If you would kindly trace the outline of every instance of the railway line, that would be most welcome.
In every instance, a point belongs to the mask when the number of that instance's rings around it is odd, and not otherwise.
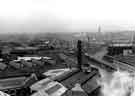
[[[111,63],[106,61],[102,59],[100,59],[90,55],[85,55],[87,59],[88,59],[90,64],[95,65],[99,67],[104,69],[112,71],[110,70],[116,70],[120,69],[121,70],[125,70],[131,72],[135,72],[135,67],[130,64],[123,62],[120,61],[115,58],[112,58],[111,57],[112,61]]]

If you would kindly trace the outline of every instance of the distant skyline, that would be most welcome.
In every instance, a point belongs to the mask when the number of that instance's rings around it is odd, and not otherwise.
[[[135,30],[135,12],[134,14],[135,5],[134,7],[135,1],[133,0],[0,0],[0,33],[8,33],[19,32],[17,33],[28,32],[97,32],[98,30],[98,26],[101,26],[101,32],[105,32],[127,30]]]

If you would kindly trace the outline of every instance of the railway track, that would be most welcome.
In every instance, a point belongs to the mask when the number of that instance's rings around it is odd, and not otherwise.
[[[102,59],[100,59],[90,55],[88,56],[89,55],[85,55],[87,59],[88,59],[90,64],[95,65],[101,68],[105,69],[109,71],[110,69],[110,71],[114,71],[115,69],[115,71],[119,69],[121,70],[125,70],[129,72],[135,72],[135,67],[127,63],[123,62],[120,61],[114,58],[113,59],[112,57],[113,61],[112,63],[106,61]]]

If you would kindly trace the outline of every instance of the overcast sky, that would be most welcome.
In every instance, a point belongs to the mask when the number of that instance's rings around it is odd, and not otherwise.
[[[0,32],[49,32],[66,31],[64,32],[77,31],[79,32],[84,31],[92,31],[90,32],[97,31],[99,24],[101,27],[102,31],[119,30],[127,30],[127,29],[131,30],[135,30],[135,1],[133,0],[0,0]]]

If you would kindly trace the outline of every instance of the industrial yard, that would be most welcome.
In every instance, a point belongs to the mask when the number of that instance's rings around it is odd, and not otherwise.
[[[0,96],[135,96],[135,11],[134,13],[135,5],[134,7],[135,1],[133,0],[0,0]]]
[[[73,42],[66,40],[59,40],[54,38],[50,38],[33,41],[26,42],[26,41],[22,43],[18,42],[1,41],[0,62],[0,91],[11,96],[100,96],[102,93],[102,88],[103,86],[99,84],[99,81],[102,77],[101,70],[107,71],[107,74],[113,74],[113,72],[117,72],[118,69],[131,73],[135,71],[134,64],[134,50],[134,46],[130,45],[131,46],[125,45],[128,43],[124,43],[119,42],[119,47],[117,43],[108,43],[108,41],[104,42],[94,41],[91,40],[77,39]],[[125,46],[121,46],[122,43]],[[85,38],[87,37],[82,37]]]

